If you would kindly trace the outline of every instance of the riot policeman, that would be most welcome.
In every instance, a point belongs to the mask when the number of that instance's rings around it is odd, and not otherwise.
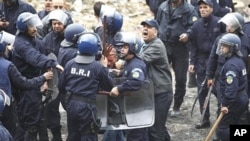
[[[120,52],[121,50],[120,58],[126,61],[124,68],[121,72],[120,77],[125,77],[126,81],[114,87],[113,88],[110,93],[110,96],[114,96],[114,97],[118,96],[127,91],[134,91],[139,89],[142,87],[142,83],[147,77],[146,69],[146,65],[142,60],[137,57],[137,52],[138,54],[140,50],[140,46],[138,41],[133,33],[125,32],[119,32],[115,35],[114,39],[115,41],[115,45],[121,47]],[[146,141],[148,140],[147,129],[145,128],[140,128],[136,129],[131,129],[124,131],[127,133],[125,133],[127,141]]]
[[[53,10],[53,11],[49,13],[48,17],[48,21],[47,21],[50,25],[52,27],[52,31],[47,34],[43,39],[43,40],[45,44],[46,50],[46,54],[53,53],[57,56],[58,56],[59,49],[60,47],[60,43],[63,41],[64,37],[64,31],[68,24],[68,22],[67,24],[69,18],[67,14],[65,14],[65,12],[61,10]]]
[[[97,27],[94,32],[98,34],[102,40],[103,44],[115,46],[115,43],[114,38],[115,34],[121,30],[123,23],[123,16],[113,8],[103,4],[102,3],[101,8],[99,15],[102,25],[102,26]],[[121,138],[120,140],[122,140],[123,136],[121,137],[120,135],[124,134],[120,130],[110,131],[106,130],[104,134],[104,136],[103,141],[111,140],[111,139],[113,135],[114,136],[117,137],[117,138],[113,138],[112,140],[119,140],[118,138]],[[116,50],[119,54],[119,50],[117,47]]]
[[[97,141],[97,135],[99,126],[100,128],[100,123],[96,116],[96,95],[99,89],[100,88],[107,91],[110,91],[112,87],[112,80],[109,74],[107,67],[107,59],[102,60],[104,65],[100,64],[100,62],[95,60],[95,55],[97,54],[99,46],[102,45],[98,35],[93,33],[84,33],[78,38],[77,45],[78,49],[78,53],[76,57],[68,62],[65,66],[64,72],[60,75],[59,88],[60,94],[65,94],[65,108],[67,112],[68,130],[68,141],[86,141],[88,140]]]
[[[114,41],[113,39],[116,33],[120,31],[122,31],[121,30],[123,23],[123,16],[113,8],[109,7],[105,5],[102,5],[100,15],[102,22],[102,28],[97,28],[94,32],[98,34],[104,43],[111,44],[114,46]]]
[[[13,55],[13,61],[22,75],[26,76],[28,78],[32,78],[40,75],[42,71],[47,69],[56,68],[61,71],[64,69],[54,60],[49,58],[40,52],[44,47],[40,40],[36,39],[37,26],[42,26],[42,23],[38,16],[38,15],[27,12],[23,12],[25,13],[20,14],[17,19],[16,24],[18,31],[13,45],[15,49]],[[18,90],[18,94],[20,98],[18,101],[17,109],[19,114],[20,124],[25,132],[24,136],[25,140],[32,140],[37,141],[37,134],[40,121],[41,111],[42,96],[40,92],[40,88],[36,88],[34,89],[22,90]]]
[[[74,23],[67,26],[64,32],[64,36],[65,38],[61,43],[61,48],[59,50],[58,57],[57,59],[59,64],[65,67],[66,63],[77,56],[77,52],[78,50],[77,45],[77,41],[81,33],[85,32],[86,28],[81,25],[76,23]],[[64,108],[64,96],[61,94],[58,95],[61,97],[61,102]]]
[[[242,57],[245,64],[247,67],[247,57],[249,53],[250,55],[250,41],[248,36],[243,33],[242,28],[244,23],[244,19],[239,13],[235,12],[231,13],[230,13],[221,18],[219,21],[220,22],[224,23],[226,26],[226,32],[228,33],[232,33],[238,35],[241,41],[241,46],[240,50],[241,50],[243,56]],[[215,41],[211,50],[207,66],[206,72],[206,76],[208,80],[208,86],[215,84],[215,85],[217,92],[218,103],[220,103],[220,94],[218,90],[218,85],[217,87],[216,79],[219,75],[220,70],[225,60],[225,57],[223,56],[219,56],[216,54],[216,50],[218,45],[218,42],[221,37],[220,35]],[[215,78],[215,81],[212,79]]]
[[[240,116],[245,112],[248,106],[247,83],[247,75],[246,68],[244,62],[241,58],[242,55],[240,50],[241,42],[240,38],[236,35],[231,33],[226,33],[228,34],[223,35],[219,41],[216,53],[225,57],[225,61],[220,72],[219,80],[219,84],[220,88],[219,90],[222,95],[221,100],[221,106],[220,111],[225,114],[218,126],[217,130],[217,134],[219,138],[223,141],[228,141],[230,137],[230,125],[237,124],[239,123]]]
[[[64,39],[60,44],[61,48],[59,50],[58,57],[58,61],[60,65],[65,66],[65,65],[67,62],[75,57],[76,57],[77,53],[77,40],[81,33],[85,32],[86,31],[85,27],[79,24],[75,23],[74,23],[67,26],[64,32]]]
[[[39,88],[46,80],[51,79],[52,75],[52,72],[48,72],[44,74],[42,75],[44,76],[39,76],[32,79],[28,79],[22,76],[16,67],[13,63],[5,59],[5,57],[8,53],[7,45],[11,42],[8,37],[10,37],[9,35],[5,36],[6,34],[2,33],[4,34],[0,34],[0,76],[1,78],[0,87],[10,97],[12,101],[11,105],[5,106],[5,110],[4,110],[2,115],[1,120],[2,121],[4,126],[8,129],[15,139],[16,139],[16,126],[17,120],[16,118],[17,116],[14,97],[17,99],[19,98],[14,96],[16,96],[17,95],[12,95],[12,89],[18,88],[22,89],[26,89]]]
[[[58,57],[59,50],[61,46],[60,44],[64,39],[64,33],[66,26],[67,28],[69,18],[70,18],[63,10],[58,9],[51,11],[48,15],[47,23],[48,23],[52,29],[43,39],[43,41],[45,45],[46,50],[45,51],[46,55],[51,55],[50,53],[54,54],[55,60],[57,56]],[[53,136],[53,140],[56,141],[62,141],[61,132],[61,128],[60,119],[61,119],[59,110],[60,98],[58,95],[58,90],[56,86],[53,90],[52,95],[57,95],[57,97],[46,105],[46,109],[47,123],[48,129],[50,129]]]

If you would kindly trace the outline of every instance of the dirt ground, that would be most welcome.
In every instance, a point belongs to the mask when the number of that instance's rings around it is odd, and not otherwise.
[[[190,116],[192,105],[197,94],[197,88],[187,88],[186,96],[185,97],[184,102],[181,109],[181,114],[177,117],[172,117],[168,116],[166,125],[168,129],[171,136],[171,141],[204,141],[209,132],[211,127],[207,129],[195,129],[194,125],[200,121],[199,105],[197,101],[197,103],[194,110],[193,117]],[[123,30],[128,31],[137,32],[135,33],[140,34],[141,30],[140,22],[144,20],[152,17],[152,15],[144,1],[146,0],[101,0],[116,9],[123,14],[124,18]],[[93,14],[93,3],[98,0],[67,0],[68,9],[72,12],[71,13],[75,22],[83,24],[90,32],[97,23],[97,21]],[[239,11],[245,15],[245,19],[248,20],[249,18],[249,12],[250,14],[249,8],[246,8],[246,5],[250,3],[250,0],[234,0],[238,3],[237,6]],[[63,139],[66,140],[67,136],[67,131],[66,114],[64,110],[60,107],[61,115],[61,121],[62,127]],[[211,120],[212,125],[214,123],[216,115],[215,116],[216,106],[216,100],[213,94],[210,102]],[[38,11],[44,8],[42,4],[44,0],[26,0],[33,4],[37,9]],[[99,134],[99,140],[101,141],[103,135]]]

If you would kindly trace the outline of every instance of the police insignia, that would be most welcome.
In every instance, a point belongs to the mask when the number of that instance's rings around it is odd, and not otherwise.
[[[233,76],[227,76],[226,81],[228,84],[232,84],[233,80]]]
[[[197,17],[195,16],[194,17],[193,15],[192,20],[194,23],[197,19]]]
[[[139,72],[135,71],[134,71],[132,75],[133,78],[138,78],[139,76]]]

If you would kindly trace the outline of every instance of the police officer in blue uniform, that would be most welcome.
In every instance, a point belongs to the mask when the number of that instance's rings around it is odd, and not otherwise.
[[[0,76],[1,80],[0,84],[0,88],[7,93],[7,95],[11,98],[12,102],[10,106],[6,106],[1,118],[1,122],[2,121],[4,126],[8,129],[14,138],[15,140],[16,138],[16,126],[17,120],[16,118],[17,116],[14,97],[18,98],[14,96],[12,94],[12,89],[18,88],[23,89],[31,89],[38,88],[47,80],[52,78],[52,72],[48,72],[43,75],[44,76],[39,76],[35,78],[31,79],[27,79],[21,75],[17,68],[16,67],[13,63],[5,59],[6,54],[8,54],[7,43],[8,42],[5,42],[6,37],[4,37],[1,33],[0,40],[1,40],[0,45]]]
[[[248,67],[247,58],[250,53],[250,40],[248,36],[242,31],[242,27],[244,23],[244,19],[239,13],[235,12],[231,13],[230,13],[221,18],[219,22],[221,22],[225,24],[226,26],[226,32],[228,33],[232,33],[239,36],[239,37],[241,41],[241,46],[240,50],[241,50],[243,56],[242,57],[246,67]],[[218,56],[216,53],[217,48],[219,39],[222,37],[220,35],[215,41],[213,45],[212,50],[209,56],[206,72],[206,77],[208,81],[208,83],[207,81],[208,86],[215,85],[216,89],[217,98],[218,102],[218,106],[220,106],[220,99],[221,95],[219,90],[218,92],[219,87],[217,81],[216,83],[218,76],[219,78],[219,73],[223,63],[225,62],[225,57],[223,56]],[[212,79],[215,78],[215,80]]]
[[[121,77],[125,77],[126,81],[118,85],[111,89],[110,96],[114,96],[122,95],[123,92],[128,91],[134,91],[140,89],[142,86],[143,81],[147,78],[146,64],[139,58],[138,58],[136,54],[140,52],[140,47],[136,39],[136,37],[133,33],[123,32],[118,32],[114,38],[116,45],[117,46],[121,47],[120,51],[121,51],[120,57],[126,61],[124,68],[121,72],[119,76]],[[137,128],[139,129],[134,129],[126,130],[125,133],[127,141],[148,141],[148,137],[147,130],[146,128]]]
[[[117,11],[114,8],[106,6],[107,5],[102,5],[100,14],[102,22],[102,26],[96,29],[94,32],[97,33],[102,40],[105,44],[112,44],[114,46],[115,44],[114,39],[113,39],[116,33],[120,31],[121,31],[123,23],[123,16]]]
[[[167,0],[161,4],[158,10],[156,18],[159,24],[159,37],[164,43],[166,47],[168,56],[169,63],[172,64],[176,82],[174,96],[173,113],[172,111],[171,115],[175,116],[180,113],[180,108],[184,98],[186,91],[186,85],[188,65],[188,58],[189,54],[188,43],[184,38],[182,34],[187,32],[198,18],[198,14],[192,5],[187,3],[186,0]]]
[[[78,35],[86,31],[85,27],[79,24],[75,23],[74,23],[67,26],[64,32],[64,39],[60,44],[61,47],[60,47],[58,55],[58,63],[64,67],[68,61],[76,57],[78,49],[77,48],[77,43]]]
[[[45,50],[46,55],[53,53],[57,58],[59,50],[61,46],[60,44],[64,39],[64,33],[66,26],[67,28],[69,18],[67,14],[62,10],[58,9],[51,11],[48,16],[47,22],[48,22],[52,29],[43,39],[45,45],[46,51]],[[47,125],[51,132],[53,136],[53,141],[62,141],[61,133],[61,129],[60,118],[61,120],[59,109],[60,100],[60,96],[57,96],[55,99],[48,104],[47,103],[46,107]],[[55,90],[51,93],[56,93],[56,95],[58,94],[58,90]]]
[[[48,17],[48,21],[47,21],[50,25],[52,27],[52,31],[49,32],[43,39],[43,40],[45,44],[46,50],[46,54],[53,53],[57,56],[58,56],[58,54],[61,42],[64,40],[64,31],[68,24],[67,22],[69,18],[67,14],[65,14],[65,12],[61,10],[53,10],[53,11],[49,13]]]
[[[39,15],[39,17],[40,17],[43,23],[44,26],[43,27],[38,29],[38,33],[37,37],[41,39],[43,39],[43,37],[44,37],[53,30],[50,21],[51,17],[49,20],[49,17],[50,13],[56,10],[56,11],[60,10],[64,12],[64,14],[66,14],[68,18],[63,20],[66,20],[66,23],[63,24],[68,25],[73,23],[73,20],[71,14],[62,6],[63,7],[61,8],[55,8],[56,7],[61,7],[61,6],[57,6],[52,4],[54,6],[54,9],[51,12],[47,13],[48,14],[43,16],[45,17],[41,18],[40,16],[42,15]],[[63,15],[59,13],[58,13],[52,15],[56,15],[58,14],[59,18],[61,17],[59,15]],[[64,4],[63,1],[60,1],[60,5],[62,5]],[[54,16],[53,18],[55,18]]]
[[[101,6],[100,14],[99,14],[102,24],[102,26],[97,27],[94,32],[98,34],[101,39],[104,44],[105,42],[105,47],[106,49],[106,45],[110,45],[115,46],[114,36],[120,31],[121,31],[123,24],[123,16],[117,11],[113,8],[103,4]],[[123,138],[123,136],[121,136],[123,133],[124,132],[120,130],[116,130],[112,131],[106,130],[104,134],[104,136],[103,141],[105,141],[110,140],[113,136],[117,137],[118,138],[113,138],[113,140],[122,140]],[[118,54],[120,53],[119,48],[116,48]]]
[[[1,118],[2,118],[2,114],[4,110],[6,105],[10,105],[10,99],[8,95],[1,89],[0,90],[0,140],[3,141],[14,141],[13,137],[9,132],[4,126],[2,123]]]
[[[96,116],[96,104],[95,106],[96,95],[99,89],[100,88],[109,92],[113,86],[112,81],[107,68],[107,59],[103,59],[103,65],[98,61],[95,60],[95,55],[97,54],[99,46],[101,42],[98,35],[93,33],[83,33],[79,38],[77,42],[79,53],[75,58],[71,60],[66,64],[64,72],[60,75],[59,88],[60,93],[66,95],[65,101],[66,105],[65,108],[67,112],[68,136],[67,141],[97,141],[97,135],[100,124]]]
[[[13,55],[13,61],[22,75],[26,76],[28,78],[32,78],[40,75],[42,71],[47,69],[56,68],[60,71],[63,71],[63,68],[54,60],[49,58],[40,52],[42,47],[44,48],[43,44],[37,38],[36,40],[37,27],[42,25],[41,21],[37,15],[28,12],[24,12],[18,16],[18,18],[16,22],[18,31],[13,45],[15,49]],[[38,128],[40,123],[41,111],[42,96],[40,92],[40,88],[34,88],[36,89],[22,90],[18,90],[19,92],[18,94],[20,98],[18,101],[17,108],[19,115],[18,115],[20,122],[21,127],[25,130],[24,139],[25,140],[37,141],[37,136]]]
[[[22,1],[23,0],[3,0],[0,4],[0,10],[2,13],[3,14],[2,17],[4,17],[4,18],[0,20],[0,30],[3,30],[14,35],[15,35],[17,30],[16,27],[16,22],[17,18],[21,13],[25,12],[29,12],[35,14],[36,12],[35,8],[31,6],[31,5],[27,3]]]
[[[220,18],[213,15],[212,16],[213,8],[213,3],[209,0],[199,0],[198,2],[199,12],[201,16],[201,18],[197,20],[192,27],[189,33],[189,38],[191,42],[190,51],[190,56],[189,71],[192,73],[196,72],[197,74],[197,82],[199,95],[200,111],[201,115],[203,111],[203,107],[205,99],[208,93],[208,88],[205,86],[201,87],[202,83],[205,79],[205,75],[207,63],[209,56],[210,53],[214,42],[217,37],[225,31],[221,28],[221,24],[219,23],[218,22]],[[201,128],[206,128],[210,126],[210,122],[209,117],[210,117],[209,106],[208,106],[203,120],[201,124],[196,124],[196,128],[200,129]]]
[[[240,39],[237,35],[230,33],[226,33],[228,34],[223,35],[219,41],[217,50],[217,54],[225,57],[225,61],[220,72],[219,81],[220,90],[219,90],[222,95],[221,100],[221,106],[220,111],[225,114],[218,126],[217,131],[218,138],[222,141],[230,141],[230,125],[239,123],[240,116],[246,111],[248,105],[247,84],[247,74],[245,65],[241,57],[242,55],[240,51],[241,43]]]

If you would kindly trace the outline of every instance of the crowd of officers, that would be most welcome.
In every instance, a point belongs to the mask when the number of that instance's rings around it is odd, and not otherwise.
[[[32,6],[20,0],[3,0],[0,4],[0,82],[0,105],[5,93],[10,99],[10,105],[3,103],[5,107],[0,113],[2,125],[0,135],[0,139],[7,141],[49,141],[48,128],[51,132],[53,141],[62,141],[59,106],[60,102],[66,111],[68,132],[67,141],[97,141],[101,122],[97,119],[96,96],[99,90],[109,91],[109,97],[119,97],[123,92],[139,90],[142,86],[143,82],[148,79],[152,80],[154,89],[155,119],[153,126],[126,130],[108,130],[104,131],[103,141],[133,141],[170,141],[171,137],[165,125],[170,107],[173,101],[173,109],[170,116],[179,116],[186,91],[187,72],[195,73],[197,81],[198,95],[201,115],[204,115],[200,124],[195,125],[195,129],[210,128],[210,114],[209,107],[204,111],[203,106],[210,87],[218,100],[218,114],[223,113],[225,114],[217,129],[216,135],[220,141],[229,141],[229,134],[230,124],[245,124],[240,119],[248,110],[249,95],[248,82],[250,43],[249,24],[244,22],[242,15],[234,11],[233,4],[227,1],[201,0],[187,2],[186,0],[168,0],[164,1],[156,0],[145,0],[154,15],[152,19],[140,21],[143,30],[140,38],[135,33],[122,31],[123,17],[118,11],[102,2],[96,2],[92,7],[99,23],[91,33],[84,26],[73,22],[71,15],[64,7],[64,0],[45,0],[45,9],[37,13]],[[127,80],[118,85],[114,85],[111,78],[123,77]],[[171,68],[173,70],[175,79],[175,92],[173,88]]]

